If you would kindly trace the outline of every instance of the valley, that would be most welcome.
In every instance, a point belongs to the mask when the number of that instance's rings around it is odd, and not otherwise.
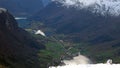
[[[56,3],[52,2],[37,14],[30,18],[31,19],[33,19],[42,22],[46,25],[48,29],[54,29],[51,31],[55,33],[52,34],[54,35],[59,39],[64,41],[65,42],[69,42],[69,46],[71,46],[77,49],[83,54],[87,56],[92,59],[94,63],[104,62],[109,58],[113,59],[114,63],[119,63],[119,51],[120,47],[119,42],[120,38],[119,25],[120,19],[119,21],[119,16],[112,16],[108,14],[109,15],[105,15],[105,16],[98,13],[91,13],[91,9],[76,9],[76,7],[72,6],[67,8],[67,7],[62,4],[58,2]]]
[[[55,66],[64,65],[68,63],[72,64],[77,63],[81,64],[82,61],[86,64],[90,64],[105,63],[108,59],[112,59],[113,63],[117,64],[120,63],[120,26],[119,28],[120,22],[120,15],[119,11],[120,11],[119,7],[120,1],[118,0],[112,1],[114,0],[88,0],[90,1],[84,0],[38,0],[34,1],[30,0],[10,0],[12,1],[5,0],[1,0],[0,3],[0,56],[0,68],[47,68],[50,66]],[[84,59],[88,62],[84,62],[84,60],[78,57],[86,58]],[[8,8],[6,9],[3,8]]]
[[[53,49],[56,49],[53,52],[59,51],[58,52],[62,52],[63,56],[64,54],[66,58],[64,58],[64,59],[72,57],[79,52],[83,55],[84,55],[90,58],[93,62],[94,63],[102,63],[106,61],[106,60],[110,58],[113,59],[114,63],[119,63],[119,55],[115,54],[118,52],[119,48],[120,47],[115,48],[117,47],[112,48],[114,47],[110,48],[112,47],[108,45],[107,44],[105,48],[103,45],[98,45],[97,46],[98,42],[96,44],[95,42],[93,43],[85,41],[80,41],[78,38],[77,40],[73,38],[75,36],[73,35],[65,34],[61,34],[55,33],[55,30],[53,28],[47,27],[44,23],[36,21],[36,23],[34,20],[34,24],[32,21],[32,24],[25,28],[26,30],[34,35],[35,35],[35,37],[39,39],[40,40],[42,40],[41,37],[42,36],[36,35],[33,33],[34,30],[39,30],[39,29],[43,31],[44,33],[45,31],[46,37],[43,37],[49,39],[50,40],[47,44],[46,42],[46,45],[48,48],[48,49],[51,48],[51,49],[49,50]],[[99,42],[99,43],[104,42],[109,42],[109,41],[105,40],[107,41],[104,40],[104,37],[102,38],[101,36],[101,39],[99,37],[98,40]],[[110,44],[115,43],[114,41],[112,42],[111,43],[111,39],[110,42]],[[59,55],[59,60],[61,57],[61,55],[58,53]],[[64,52],[68,53],[66,56],[64,53]],[[52,45],[50,46],[53,46],[52,48],[50,47],[49,46]],[[59,48],[60,45],[60,50],[58,50]],[[99,40],[102,40],[104,41],[100,41],[99,41]],[[49,44],[51,45],[49,45],[48,47],[47,45]],[[97,40],[97,39],[95,40],[96,42]],[[53,42],[51,43],[51,42],[52,40]],[[56,45],[57,45],[59,46],[54,46]],[[107,50],[107,51],[105,50],[106,48]],[[112,58],[115,57],[117,58]],[[109,40],[109,38],[107,39]],[[44,39],[43,41],[45,41]],[[103,43],[105,44],[107,43]],[[49,52],[51,51],[49,51],[47,51]]]

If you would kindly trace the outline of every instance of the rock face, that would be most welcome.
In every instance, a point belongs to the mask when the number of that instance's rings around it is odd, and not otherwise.
[[[7,0],[0,0],[0,7],[5,8],[6,8],[15,16],[30,16],[30,15],[35,13],[44,7],[43,6],[42,0],[9,0],[11,1]]]
[[[41,44],[35,41],[35,39],[30,36],[29,33],[28,33],[20,28],[19,28],[15,19],[14,18],[6,9],[0,8],[0,65],[3,65],[7,67],[14,68],[39,68],[39,64],[41,63],[39,63],[37,54],[38,50],[46,48],[44,46],[44,45]]]

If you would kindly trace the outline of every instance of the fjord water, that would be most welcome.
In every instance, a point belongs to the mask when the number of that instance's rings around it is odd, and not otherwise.
[[[18,23],[19,27],[23,28],[27,28],[30,23],[30,20],[27,19],[27,17],[15,17],[15,18]]]

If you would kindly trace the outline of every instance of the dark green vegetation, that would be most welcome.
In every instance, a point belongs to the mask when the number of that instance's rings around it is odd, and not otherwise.
[[[72,57],[72,56],[78,52],[80,51],[76,48],[72,48],[68,45],[70,44],[66,42],[62,42],[62,40],[59,40],[58,37],[54,36],[52,36],[44,37],[40,35],[36,35],[30,32],[32,31],[32,29],[30,30],[31,29],[27,30],[29,29],[26,30],[32,34],[31,35],[35,38],[36,38],[37,41],[41,43],[45,44],[46,48],[47,49],[41,50],[39,51],[38,56],[39,54],[39,59],[42,64],[39,65],[43,68],[45,68],[49,66],[53,66],[60,65],[61,64],[61,60],[64,59]]]
[[[41,36],[39,35],[34,35],[38,40],[40,42],[44,43],[46,45],[46,49],[44,50],[40,50],[39,54],[37,55],[39,55],[39,59],[42,64],[40,64],[42,68],[52,65],[59,65],[61,60],[61,56],[63,55],[64,57],[65,53],[65,50],[62,44],[58,41],[53,38],[41,38]]]
[[[119,28],[120,22],[120,16],[111,16],[106,14],[105,16],[100,15],[100,14],[95,13],[91,13],[89,10],[91,9],[78,9],[71,7],[72,8],[67,8],[60,5],[62,4],[56,3],[51,3],[42,10],[31,18],[37,20],[38,20],[42,22],[50,28],[55,29],[54,32],[58,34],[56,34],[57,36],[61,35],[65,35],[62,38],[63,41],[71,42],[76,45],[77,44],[85,43],[82,45],[74,46],[81,49],[78,49],[84,54],[90,57],[93,61],[100,62],[105,62],[107,59],[112,58],[114,62],[118,63],[119,62],[120,64],[120,59],[119,61],[120,55],[119,56],[120,50],[120,40],[120,26]]]

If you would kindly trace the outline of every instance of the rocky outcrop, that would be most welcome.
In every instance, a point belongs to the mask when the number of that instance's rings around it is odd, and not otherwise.
[[[39,68],[39,64],[40,64],[38,60],[38,55],[37,57],[38,50],[43,49],[45,48],[43,44],[36,42],[34,38],[33,37],[28,34],[30,33],[28,33],[22,29],[18,27],[18,25],[15,19],[14,18],[6,9],[0,8],[0,65],[3,65],[10,68]]]

